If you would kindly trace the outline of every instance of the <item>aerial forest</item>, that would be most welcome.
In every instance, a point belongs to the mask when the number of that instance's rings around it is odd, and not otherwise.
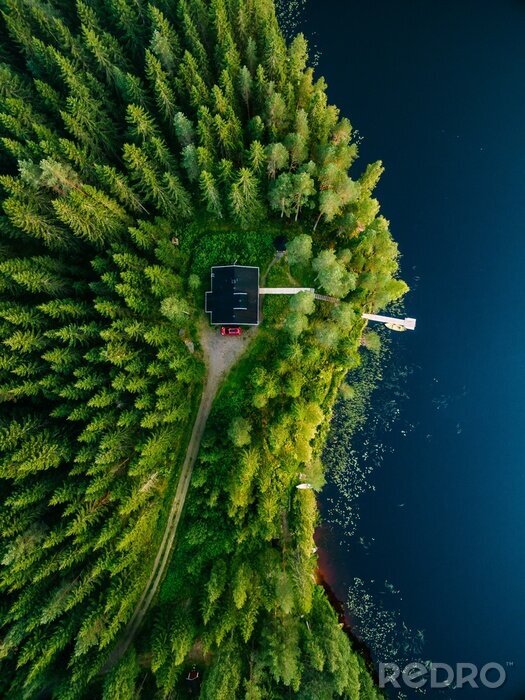
[[[344,631],[318,579],[314,534],[319,518],[315,494],[324,484],[323,451],[335,402],[353,400],[345,376],[378,341],[360,318],[402,297],[408,288],[398,275],[399,253],[373,191],[384,169],[379,162],[361,167],[350,121],[329,103],[326,83],[312,68],[304,35],[285,40],[271,0],[0,0],[0,696],[11,700],[173,698],[235,699],[372,700],[380,697],[367,664]],[[243,355],[223,381],[212,406],[166,575],[140,630],[121,656],[113,654],[144,590],[162,536],[206,377],[206,359],[201,340],[210,265],[235,262],[260,266],[268,285],[313,287],[330,300],[315,300],[311,293],[265,299],[261,323]],[[287,252],[275,258],[274,239],[285,239]],[[200,673],[196,685],[186,679],[194,667]],[[297,490],[302,480],[313,488]]]

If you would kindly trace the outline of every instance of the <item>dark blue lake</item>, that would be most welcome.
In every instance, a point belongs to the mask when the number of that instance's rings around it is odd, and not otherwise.
[[[374,648],[377,662],[396,645],[401,656],[440,662],[502,663],[509,679],[501,689],[427,691],[430,697],[518,700],[525,698],[525,243],[525,2],[508,0],[309,0],[302,27],[321,51],[318,70],[328,81],[330,98],[361,134],[361,164],[382,158],[387,170],[376,193],[402,252],[402,273],[412,289],[405,302],[407,314],[418,318],[417,330],[394,336],[383,383],[373,396],[369,423],[352,444],[367,451],[357,459],[373,468],[364,493],[356,501],[360,516],[354,535],[335,521],[323,544],[336,594],[345,601],[351,589],[355,605],[350,611],[358,632]],[[330,521],[345,505],[346,495],[329,482],[322,496],[323,515]]]

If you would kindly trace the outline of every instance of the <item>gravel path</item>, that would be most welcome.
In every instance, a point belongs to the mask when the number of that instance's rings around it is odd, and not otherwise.
[[[242,336],[221,336],[219,329],[206,325],[202,330],[200,339],[202,344],[208,370],[207,377],[206,388],[210,387],[215,393],[221,380],[240,357],[255,334],[257,329],[255,327],[247,331],[244,331]]]
[[[214,398],[222,380],[244,351],[258,329],[253,328],[239,336],[221,336],[219,329],[210,327],[207,323],[203,323],[200,337],[207,368],[206,382],[181,471],[177,488],[169,513],[164,533],[148,580],[132,616],[123,633],[121,638],[105,664],[103,671],[109,670],[125,654],[142,623],[157,592],[170,558],[172,548],[190,484],[193,468],[197,458],[201,441]]]

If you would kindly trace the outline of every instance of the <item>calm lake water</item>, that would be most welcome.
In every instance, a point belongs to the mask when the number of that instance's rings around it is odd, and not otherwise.
[[[353,593],[352,619],[359,633],[374,648],[376,660],[390,661],[395,646],[400,657],[445,662],[501,663],[507,667],[508,681],[501,689],[428,691],[429,697],[498,700],[525,699],[525,313],[525,2],[510,0],[309,0],[301,27],[320,48],[319,72],[327,78],[330,96],[361,134],[361,164],[381,158],[387,168],[377,193],[403,254],[403,275],[413,290],[406,299],[407,315],[418,318],[418,330],[395,336],[384,383],[374,396],[366,432],[355,438],[353,446],[362,449],[361,462],[374,469],[357,504],[360,516],[355,534],[334,522],[324,539],[324,556],[330,563],[330,577],[340,599]],[[333,483],[321,495],[325,519],[336,520],[347,499]]]

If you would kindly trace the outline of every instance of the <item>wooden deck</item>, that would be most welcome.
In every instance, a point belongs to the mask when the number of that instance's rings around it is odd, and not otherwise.
[[[416,326],[416,319],[412,318],[407,318],[403,319],[395,318],[372,314],[368,314],[364,313],[366,314],[362,314],[362,318],[369,320],[387,324],[399,325],[409,330],[414,330]]]

